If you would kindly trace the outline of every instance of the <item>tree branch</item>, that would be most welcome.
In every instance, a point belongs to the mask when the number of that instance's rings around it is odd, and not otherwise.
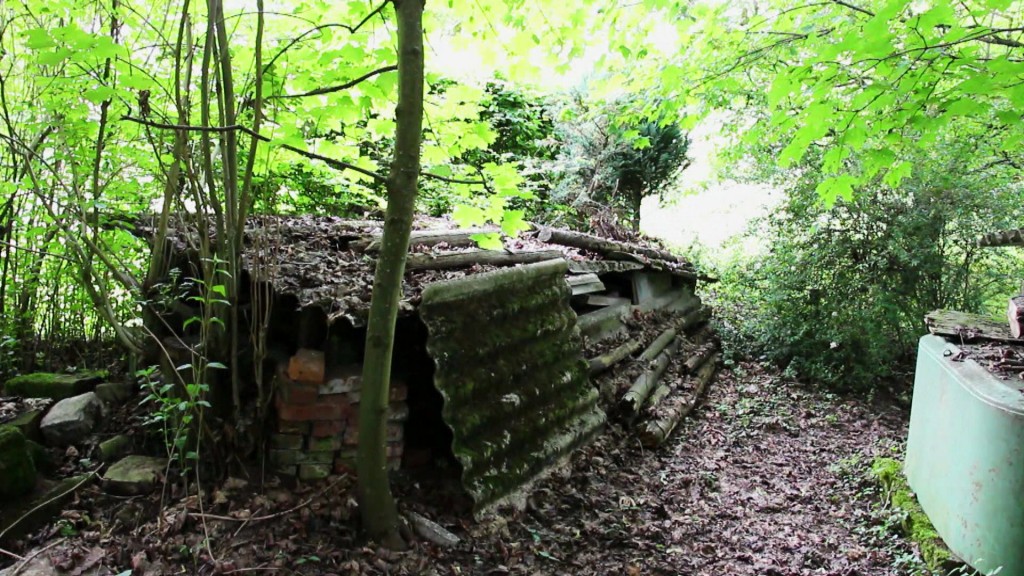
[[[264,142],[271,142],[272,139],[249,128],[241,125],[215,126],[202,126],[180,125],[162,123],[129,116],[122,116],[121,121],[128,121],[147,126],[160,129],[218,133],[240,131]],[[349,170],[363,174],[379,182],[386,182],[387,178],[379,173],[366,169],[344,161],[331,158],[311,152],[286,144],[279,145],[285,149],[305,157],[321,161],[338,170]]]
[[[349,89],[356,86],[366,80],[375,76],[392,71],[397,71],[398,65],[389,65],[384,67],[371,71],[346,83],[334,86],[320,88],[303,93],[297,94],[287,94],[271,96],[267,99],[279,100],[286,99],[301,98],[331,93]]]
[[[389,2],[385,1],[363,18],[357,25],[353,27],[343,24],[326,24],[317,26],[301,34],[293,39],[267,62],[263,69],[263,73],[266,74],[275,62],[286,52],[299,42],[309,35],[322,30],[330,28],[343,28],[354,34],[374,17],[382,12]]]

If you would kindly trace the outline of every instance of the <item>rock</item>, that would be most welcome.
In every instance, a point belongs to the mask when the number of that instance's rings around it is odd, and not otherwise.
[[[111,494],[127,496],[147,494],[152,491],[163,478],[167,467],[167,462],[165,458],[131,455],[122,459],[108,469],[103,479],[104,488]]]
[[[97,385],[94,391],[99,398],[108,406],[117,406],[123,404],[132,397],[135,391],[133,387],[129,384],[118,382],[108,382]]]
[[[123,435],[118,435],[100,443],[97,448],[100,461],[106,463],[110,463],[126,455],[131,451],[132,445],[130,437]]]
[[[434,522],[414,512],[409,511],[407,515],[415,533],[426,540],[442,547],[451,547],[460,543],[460,538],[446,529]]]
[[[26,398],[50,398],[56,400],[60,400],[83,394],[93,390],[108,374],[104,371],[93,371],[73,374],[35,373],[17,376],[8,380],[4,387],[6,395]]]
[[[53,406],[43,418],[40,427],[43,437],[48,444],[56,446],[65,446],[81,440],[93,430],[102,412],[102,403],[93,391],[62,400]]]
[[[39,428],[40,423],[45,413],[43,409],[35,409],[24,412],[5,424],[15,427],[20,430],[25,437],[32,440],[40,440],[41,436]]]
[[[18,498],[32,491],[36,481],[36,472],[26,439],[18,429],[11,426],[0,426],[0,500],[8,500]]]

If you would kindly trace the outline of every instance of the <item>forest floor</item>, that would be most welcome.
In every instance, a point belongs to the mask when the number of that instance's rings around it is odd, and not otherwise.
[[[643,451],[633,436],[614,425],[593,444],[575,454],[567,471],[541,482],[522,512],[508,511],[478,523],[456,512],[442,492],[399,480],[401,501],[462,537],[451,549],[417,541],[408,552],[393,553],[364,545],[357,538],[355,504],[348,479],[300,490],[230,481],[211,492],[201,512],[196,498],[110,498],[93,485],[65,510],[59,523],[38,533],[18,550],[27,561],[2,561],[21,570],[20,575],[47,574],[60,567],[68,574],[410,574],[437,575],[572,574],[577,575],[644,574],[792,576],[805,575],[865,576],[911,574],[917,555],[891,531],[896,520],[881,507],[878,493],[866,474],[873,458],[899,451],[906,433],[907,413],[892,403],[838,397],[805,389],[751,363],[722,370],[696,412],[656,451]]]

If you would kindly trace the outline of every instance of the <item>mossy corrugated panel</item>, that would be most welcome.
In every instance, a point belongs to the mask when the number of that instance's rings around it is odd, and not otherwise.
[[[606,419],[597,402],[598,394],[589,383],[576,316],[569,304],[571,289],[565,280],[566,262],[555,260],[433,284],[424,289],[420,314],[429,331],[427,347],[436,364],[435,384],[446,400],[442,416],[453,431],[453,452],[463,466],[463,484],[480,509],[508,496],[593,436]]]

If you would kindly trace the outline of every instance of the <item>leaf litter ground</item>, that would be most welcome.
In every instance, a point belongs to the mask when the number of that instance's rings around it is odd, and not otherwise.
[[[721,372],[697,411],[656,451],[643,451],[631,433],[614,424],[596,442],[575,454],[566,470],[540,483],[522,512],[507,511],[482,522],[470,521],[463,502],[447,482],[417,482],[405,476],[396,485],[403,504],[458,534],[462,543],[447,549],[419,540],[407,552],[389,552],[361,544],[356,531],[357,511],[349,479],[299,488],[232,480],[207,493],[202,510],[196,497],[114,498],[91,486],[63,511],[61,520],[13,549],[28,558],[34,548],[51,547],[23,564],[23,575],[40,564],[44,573],[94,574],[226,574],[230,573],[488,575],[551,574],[834,575],[838,576],[908,574],[915,554],[891,532],[865,473],[873,457],[893,454],[905,437],[907,414],[893,404],[842,398],[807,390],[753,364],[743,364]]]

